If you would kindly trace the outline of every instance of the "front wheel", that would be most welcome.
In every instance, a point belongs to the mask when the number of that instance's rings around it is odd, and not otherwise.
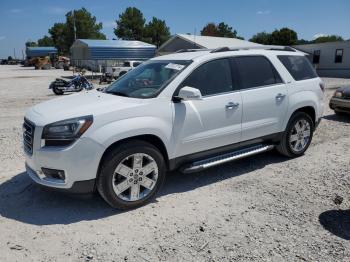
[[[135,140],[123,143],[114,150],[109,153],[102,164],[99,176],[97,180],[97,189],[106,202],[114,208],[125,209],[136,208],[148,202],[154,197],[161,187],[165,179],[166,170],[163,157],[157,148],[147,142]]]
[[[279,145],[277,146],[277,150],[282,154],[289,157],[297,157],[303,155],[308,148],[311,142],[313,136],[314,124],[310,116],[303,112],[296,112],[291,118],[283,135]]]

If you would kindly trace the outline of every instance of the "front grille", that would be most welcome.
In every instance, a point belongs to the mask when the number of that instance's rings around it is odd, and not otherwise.
[[[26,119],[24,119],[23,128],[23,138],[24,150],[27,154],[32,155],[33,153],[34,135],[35,130],[35,126],[33,123]]]

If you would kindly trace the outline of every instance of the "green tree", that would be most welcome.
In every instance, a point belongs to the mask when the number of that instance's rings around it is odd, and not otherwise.
[[[25,44],[26,47],[34,47],[38,46],[36,42],[32,41],[27,41]]]
[[[65,23],[56,23],[48,30],[51,37],[52,39],[55,47],[57,48],[59,53],[62,54],[66,54],[67,52],[66,37],[66,32],[67,32]]]
[[[143,36],[143,40],[146,42],[151,43],[159,47],[171,37],[169,27],[167,27],[166,22],[163,20],[158,19],[154,16],[151,21],[145,26]]]
[[[208,36],[219,37],[220,35],[220,34],[216,25],[214,24],[216,23],[207,23],[209,24],[205,25],[201,31],[201,35],[204,36]]]
[[[298,38],[297,34],[294,30],[287,28],[281,28],[280,30],[276,29],[272,33],[262,32],[255,34],[249,41],[253,42],[266,45],[278,45],[287,46],[294,45],[298,44]]]
[[[39,39],[38,40],[38,46],[44,47],[47,46],[45,47],[49,46],[52,47],[50,46],[54,46],[54,43],[52,38],[46,35],[43,38]]]
[[[323,36],[319,37],[312,41],[314,43],[320,43],[331,42],[344,41],[344,40],[341,36],[335,35],[329,35],[327,36]]]
[[[143,36],[144,28],[145,24],[145,20],[141,11],[138,9],[134,7],[128,7],[124,12],[119,15],[119,19],[117,20],[116,21],[117,25],[114,31],[115,34],[118,38],[126,40],[142,40]]]
[[[40,40],[40,44],[43,46],[53,45],[57,48],[60,54],[68,54],[69,50],[75,39],[75,34],[77,39],[106,39],[106,36],[101,32],[102,28],[102,23],[96,23],[96,17],[94,16],[84,8],[82,8],[77,10],[71,11],[66,14],[66,21],[63,23],[55,23],[48,31],[51,36],[45,36]]]
[[[102,23],[96,23],[96,17],[94,16],[84,8],[79,9],[71,11],[66,14],[66,18],[65,41],[65,47],[67,52],[75,40],[75,34],[77,39],[106,39],[106,37],[101,31],[103,26]]]
[[[256,43],[267,45],[270,45],[272,43],[271,34],[269,33],[264,32],[260,32],[260,33],[255,34],[249,41]]]
[[[208,23],[206,26],[205,25],[201,31],[201,35],[203,36],[207,36],[224,37],[233,38],[244,39],[244,38],[237,35],[237,31],[227,24],[223,22],[222,22],[217,25],[214,23]]]
[[[297,41],[299,42],[296,44],[300,45],[305,44],[309,44],[313,42],[308,40],[302,39],[301,39]]]
[[[273,31],[271,35],[271,44],[276,45],[288,46],[295,45],[298,43],[298,38],[297,34],[294,30],[287,28],[281,28],[283,29]]]

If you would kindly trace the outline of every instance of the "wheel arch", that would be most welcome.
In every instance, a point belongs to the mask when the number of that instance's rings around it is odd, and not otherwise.
[[[138,135],[126,138],[116,141],[107,147],[103,153],[101,159],[100,159],[98,168],[97,177],[99,176],[100,170],[103,162],[106,158],[110,152],[111,152],[121,144],[130,141],[142,141],[147,142],[151,144],[157,148],[163,156],[166,164],[167,170],[169,167],[169,158],[168,153],[166,147],[164,143],[158,136],[151,134],[145,134],[141,135]]]

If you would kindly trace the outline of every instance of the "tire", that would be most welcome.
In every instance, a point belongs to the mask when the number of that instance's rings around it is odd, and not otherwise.
[[[290,157],[297,157],[303,155],[308,148],[312,140],[314,128],[314,124],[313,121],[309,115],[303,112],[297,112],[292,115],[289,121],[286,129],[283,134],[280,142],[276,149],[280,153],[285,156]],[[299,133],[296,128],[297,122],[299,128],[303,130],[303,126],[301,123],[305,124],[305,131],[300,130]]]
[[[340,111],[334,110],[335,114],[339,116],[344,116],[345,114],[345,113]]]
[[[57,95],[62,95],[65,93],[63,91],[59,89],[55,86],[52,87],[53,92]]]
[[[97,180],[97,190],[105,201],[111,206],[118,209],[132,209],[143,205],[151,201],[160,189],[164,182],[166,173],[166,169],[163,156],[158,149],[151,144],[140,140],[131,140],[120,145],[109,153],[103,161]],[[134,166],[135,162],[139,165],[140,161],[136,159],[142,159],[141,164],[142,168]],[[155,169],[145,176],[143,172],[148,172],[153,168]],[[146,166],[151,167],[148,171],[144,169]],[[137,190],[140,191],[136,195]]]

